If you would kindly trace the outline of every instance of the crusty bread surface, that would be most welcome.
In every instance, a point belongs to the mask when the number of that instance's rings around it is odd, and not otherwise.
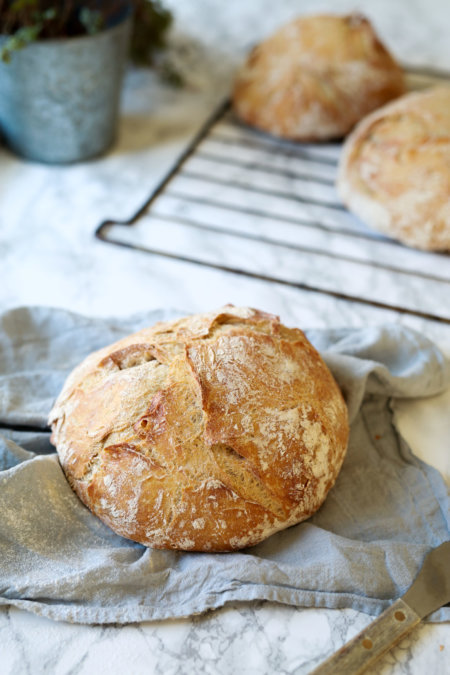
[[[404,92],[405,88],[403,71],[380,41],[368,20],[358,13],[344,16],[323,14],[301,17],[280,28],[277,32],[254,48],[236,77],[233,95],[234,111],[243,121],[264,131],[293,140],[313,141],[337,138],[347,134],[356,123],[368,113]]]
[[[200,551],[229,551],[257,544],[275,532],[308,518],[319,508],[336,479],[345,455],[348,436],[347,410],[341,392],[323,360],[299,329],[286,328],[275,316],[252,309],[227,306],[218,311],[154,325],[90,355],[70,374],[51,412],[52,442],[56,445],[63,470],[77,495],[99,518],[119,534],[151,547]]]
[[[369,226],[412,247],[427,250],[450,251],[450,86],[440,86],[408,94],[388,104],[370,115],[357,126],[344,145],[339,168],[337,186],[344,203]]]

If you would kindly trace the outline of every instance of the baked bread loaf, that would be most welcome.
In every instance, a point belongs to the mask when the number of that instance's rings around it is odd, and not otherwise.
[[[421,249],[441,251],[450,250],[450,86],[442,86],[406,95],[376,111],[360,123],[345,143],[340,163],[337,186],[344,203],[369,226],[410,246]]]
[[[359,14],[340,16],[324,14],[299,18],[283,27],[253,50],[236,78],[233,95],[233,103],[236,114],[247,123],[272,134],[294,140],[311,141],[337,138],[347,134],[354,125],[368,113],[404,92],[404,73],[378,38],[368,20]]]
[[[347,411],[340,390],[322,359],[300,330],[285,328],[277,317],[252,309],[227,306],[219,311],[156,324],[91,355],[71,373],[50,415],[52,442],[56,445],[63,470],[78,497],[116,533],[151,547],[201,551],[226,551],[254,545],[279,530],[308,518],[319,508],[336,479],[346,452],[348,433]]]

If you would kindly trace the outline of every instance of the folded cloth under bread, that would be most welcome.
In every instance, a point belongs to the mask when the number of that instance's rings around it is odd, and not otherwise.
[[[180,313],[157,311],[125,319],[93,319],[49,308],[23,308],[0,315],[0,604],[17,606],[54,619],[82,623],[123,623],[189,616],[233,601],[268,600],[303,607],[352,608],[376,615],[409,587],[428,551],[450,537],[448,489],[438,472],[414,456],[393,425],[391,398],[434,396],[450,384],[449,365],[436,347],[424,337],[399,325],[353,329],[309,331],[306,336],[319,349],[344,392],[349,408],[351,427],[349,449],[340,476],[322,508],[309,520],[276,534],[257,546],[238,553],[212,554],[152,550],[116,535],[83,506],[67,483],[45,429],[47,416],[68,372],[88,353],[157,321],[173,318]],[[450,607],[444,607],[429,618],[435,621],[450,620]]]

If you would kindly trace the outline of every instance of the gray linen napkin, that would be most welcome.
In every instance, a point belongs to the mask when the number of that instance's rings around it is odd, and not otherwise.
[[[207,554],[151,550],[115,535],[84,507],[67,484],[45,429],[47,415],[68,371],[87,353],[155,321],[173,317],[176,313],[156,312],[126,320],[95,320],[59,310],[26,307],[0,315],[0,604],[12,605],[58,620],[86,623],[118,623],[188,616],[238,600],[269,600],[298,606],[339,608],[350,607],[376,615],[409,587],[428,551],[450,537],[448,491],[438,472],[415,457],[393,426],[390,398],[434,395],[449,385],[449,368],[439,350],[421,335],[396,325],[355,330],[311,331],[307,336],[320,349],[339,383],[350,407],[351,433],[348,453],[338,480],[320,511],[307,521],[276,534],[258,546],[239,553]],[[431,621],[450,620],[449,606],[433,614]]]

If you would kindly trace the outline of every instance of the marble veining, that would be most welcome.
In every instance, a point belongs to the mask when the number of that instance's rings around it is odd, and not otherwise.
[[[321,661],[366,626],[370,618],[353,610],[301,610],[263,602],[237,604],[185,621],[181,620],[123,626],[75,626],[55,622],[13,609],[0,613],[0,635],[2,647],[1,674],[29,673],[36,675],[88,674],[94,672],[129,672],[137,675],[151,672],[157,675],[181,675],[194,672],[203,675],[237,672],[249,675],[268,673],[305,675]],[[369,671],[368,675],[405,675],[413,672],[422,673],[427,670],[435,675],[445,675],[450,645],[448,626],[423,624]]]
[[[124,315],[163,306],[198,312],[231,302],[259,307],[280,314],[285,322],[303,327],[353,326],[390,321],[409,323],[405,316],[294,289],[104,244],[92,238],[95,228],[106,218],[127,219],[137,210],[229,87],[235,68],[246,50],[278,25],[302,12],[363,10],[374,22],[381,36],[403,62],[421,65],[432,65],[450,70],[450,10],[446,0],[332,0],[259,0],[219,3],[215,0],[165,0],[174,10],[176,21],[171,41],[170,59],[185,77],[186,87],[177,91],[160,84],[152,73],[144,69],[130,70],[125,83],[119,139],[112,153],[95,161],[61,168],[23,162],[0,148],[0,309],[27,304],[53,305],[92,315]],[[83,626],[58,623],[12,608],[0,609],[0,675],[88,673],[179,673],[305,674],[370,622],[369,616],[352,610],[299,609],[266,603],[236,604],[191,619],[122,626]],[[445,675],[449,672],[450,630],[448,624],[422,624],[369,672],[384,675]],[[396,412],[399,425],[411,443],[425,444],[430,419],[434,431],[442,421],[442,411],[448,410],[450,394],[443,394],[437,402],[399,402]],[[450,354],[450,337],[439,324],[417,319],[413,326],[433,338]],[[161,208],[167,213],[177,209],[176,199],[167,197]],[[423,457],[448,472],[448,459]],[[213,211],[205,208],[203,217],[213,217]],[[270,264],[279,266],[283,261],[277,257]]]

